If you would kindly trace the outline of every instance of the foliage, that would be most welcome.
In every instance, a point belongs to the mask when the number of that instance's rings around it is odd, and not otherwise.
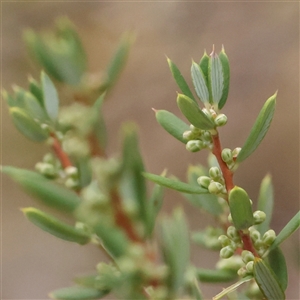
[[[181,142],[189,152],[197,152],[206,148],[210,152],[208,169],[201,165],[189,166],[186,183],[163,172],[159,176],[146,171],[138,144],[137,128],[132,122],[122,126],[122,148],[119,156],[111,156],[107,151],[107,132],[103,115],[103,107],[126,62],[133,37],[128,33],[123,36],[116,52],[108,65],[104,78],[95,84],[90,82],[87,70],[87,56],[74,26],[68,19],[64,18],[57,21],[55,30],[40,34],[30,30],[25,31],[24,38],[31,55],[42,67],[40,80],[30,78],[28,90],[18,87],[11,93],[3,91],[12,119],[17,129],[30,140],[48,145],[50,149],[32,171],[4,165],[1,170],[24,189],[47,207],[52,207],[52,214],[32,207],[21,209],[28,220],[43,230],[61,239],[83,245],[90,243],[101,248],[111,259],[110,263],[99,262],[95,269],[95,273],[88,276],[74,278],[75,285],[51,292],[49,296],[54,299],[100,299],[111,293],[121,299],[204,299],[199,286],[201,282],[225,282],[235,281],[212,299],[220,299],[230,293],[230,299],[284,299],[288,281],[285,257],[279,247],[281,243],[295,232],[300,226],[299,211],[277,236],[270,226],[274,201],[271,176],[267,175],[262,182],[259,194],[258,207],[256,211],[248,194],[243,188],[235,185],[233,180],[235,172],[244,160],[252,154],[264,138],[274,116],[277,93],[270,97],[263,106],[244,145],[233,150],[221,147],[218,128],[227,124],[227,116],[221,112],[228,98],[230,74],[229,61],[223,46],[218,55],[214,48],[209,56],[205,51],[199,63],[192,61],[191,77],[194,87],[195,95],[175,63],[167,59],[172,74],[181,91],[177,98],[177,104],[186,121],[165,110],[154,110],[157,121],[169,134]],[[221,254],[214,270],[194,266],[190,260],[190,234],[183,210],[176,208],[171,216],[158,216],[164,199],[164,188],[169,188],[181,193],[192,205],[214,216],[216,224],[191,234],[191,241],[201,246]],[[57,82],[66,86],[74,102],[66,106],[61,105]],[[73,224],[67,224],[54,215],[55,211],[72,216]],[[150,192],[146,179],[155,183]]]

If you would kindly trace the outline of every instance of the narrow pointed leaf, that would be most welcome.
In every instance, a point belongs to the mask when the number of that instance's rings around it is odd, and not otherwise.
[[[0,170],[9,176],[21,186],[26,191],[31,194],[43,203],[47,205],[63,211],[70,212],[74,211],[81,201],[76,193],[65,188],[57,184],[52,182],[41,175],[35,172],[23,169],[13,167],[5,166]]]
[[[87,244],[90,240],[90,236],[84,232],[59,220],[51,215],[41,211],[35,208],[29,207],[22,210],[27,219],[37,226],[41,229],[61,239],[68,241],[77,243],[82,245]]]
[[[100,222],[95,228],[95,232],[101,239],[104,247],[109,254],[114,258],[120,257],[121,256],[125,254],[128,248],[129,244],[129,242],[125,234],[120,228],[114,227],[110,225],[103,222]]]
[[[209,77],[213,103],[218,104],[222,96],[223,89],[224,85],[224,79],[221,61],[220,60],[217,54],[213,51],[211,55],[211,57],[209,65]]]
[[[209,93],[205,76],[202,71],[199,65],[194,62],[192,63],[191,72],[192,78],[197,95],[203,103],[208,103],[209,101]]]
[[[270,251],[274,249],[279,246],[279,245],[296,231],[300,226],[300,211],[298,211],[298,212],[288,223],[281,231],[277,236],[275,240],[269,249]]]
[[[223,108],[227,100],[229,91],[230,79],[230,70],[229,61],[224,49],[223,47],[221,51],[219,54],[219,58],[222,66],[223,78],[223,86],[222,95],[220,100],[218,104],[218,108],[221,109]]]
[[[43,94],[43,96],[45,108],[49,117],[50,117],[52,121],[55,121],[57,117],[58,113],[59,105],[59,100],[57,92],[55,87],[51,80],[46,73],[42,72],[41,75],[41,79]]]
[[[219,282],[228,282],[233,280],[237,278],[237,274],[236,271],[228,270],[215,270],[209,269],[199,268],[197,269],[196,270],[196,275],[199,281],[204,282],[216,283]]]
[[[98,274],[93,274],[89,275],[77,276],[72,280],[77,284],[85,287],[94,288],[97,280]]]
[[[178,94],[177,101],[178,106],[183,114],[189,121],[191,124],[198,128],[205,130],[207,130],[215,128],[215,124],[214,123],[198,106],[193,100],[184,95],[180,94]]]
[[[40,124],[36,122],[27,114],[25,110],[18,107],[11,107],[10,110],[10,114],[12,118],[14,124],[19,131],[25,136],[31,140],[37,142],[43,142],[49,137],[49,133],[43,129],[41,128]]]
[[[183,214],[182,210],[178,209],[174,211],[172,218],[167,218],[163,219],[161,226],[161,245],[163,253],[164,259],[170,271],[167,280],[167,285],[169,288],[170,295],[170,299],[177,299],[179,295],[177,294],[182,285],[184,281],[184,275],[188,265],[190,253],[189,245],[188,230],[186,221]]]
[[[288,276],[286,263],[285,258],[280,248],[276,246],[268,255],[268,261],[271,268],[276,275],[281,286],[284,291],[285,291],[288,285]]]
[[[207,55],[206,51],[205,51],[199,63],[199,65],[204,76],[206,83],[208,83],[208,69],[210,57]]]
[[[111,60],[106,72],[106,79],[103,84],[99,87],[99,92],[103,92],[107,90],[110,90],[115,84],[121,73],[124,68],[128,58],[130,48],[133,42],[134,38],[132,34],[128,33],[126,33],[122,38],[116,51],[112,59]]]
[[[145,170],[143,161],[138,144],[137,128],[136,128],[135,124],[129,123],[124,126],[123,129],[124,138],[123,139],[123,156],[122,154],[123,162],[122,177],[123,197],[128,199],[132,199],[137,207],[139,212],[140,217],[142,222],[146,222],[147,218],[146,190],[146,180],[142,174]]]
[[[28,92],[25,92],[24,94],[24,98],[25,102],[26,110],[31,117],[35,120],[37,120],[42,123],[46,123],[49,118],[48,117],[44,109],[40,104],[38,100],[32,94]]]
[[[168,58],[167,57],[167,61],[170,69],[174,78],[182,93],[191,99],[196,102],[196,101],[189,87],[181,73],[177,66]]]
[[[182,182],[181,181],[168,178],[162,176],[149,173],[143,173],[144,176],[148,179],[158,184],[168,188],[176,190],[181,192],[193,194],[203,194],[208,193],[207,189],[205,189]]]
[[[98,141],[100,147],[103,151],[106,149],[107,143],[107,131],[102,110],[102,106],[104,102],[105,96],[105,92],[98,97],[93,106],[95,113],[94,131]]]
[[[285,300],[285,295],[283,290],[279,283],[275,274],[269,266],[263,260],[259,258],[255,258],[254,263],[254,270],[253,268],[254,276],[255,280],[259,287],[261,291],[267,299]]]
[[[272,121],[275,110],[276,101],[276,97],[277,93],[276,93],[268,99],[265,103],[258,116],[245,143],[242,148],[237,157],[236,162],[239,163],[246,159],[246,158],[252,154],[261,142],[266,134]]]
[[[274,194],[271,175],[267,174],[262,181],[260,188],[258,200],[258,204],[257,209],[266,213],[266,217],[265,221],[260,224],[256,225],[257,230],[262,234],[263,234],[269,229],[273,210],[274,202]]]
[[[84,287],[76,286],[72,286],[74,287],[69,287],[56,290],[50,293],[49,296],[51,299],[62,300],[94,300],[103,298],[104,296],[108,294],[108,291],[102,291],[97,289]]]
[[[183,133],[188,130],[190,130],[190,129],[189,125],[184,122],[176,116],[173,114],[165,110],[155,110],[156,118],[159,124],[170,134],[178,140],[186,144],[187,140],[183,138]]]
[[[246,229],[253,225],[254,221],[253,216],[252,206],[248,195],[245,190],[239,187],[236,186],[230,191],[229,196],[229,205],[233,223],[237,230],[241,230]]]

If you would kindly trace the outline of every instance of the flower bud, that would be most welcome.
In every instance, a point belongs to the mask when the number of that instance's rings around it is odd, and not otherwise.
[[[254,223],[255,225],[260,224],[265,221],[266,217],[266,214],[262,211],[257,210],[257,212],[256,210],[253,214],[254,219]]]
[[[197,180],[197,182],[200,186],[204,188],[208,188],[209,185],[211,181],[211,178],[207,176],[200,176]]]
[[[220,235],[218,239],[222,246],[223,247],[230,245],[231,245],[232,242],[231,241],[226,235]]]
[[[58,174],[57,173],[53,165],[49,163],[44,163],[40,162],[35,165],[35,169],[43,175],[49,177],[54,177]]]
[[[224,187],[221,183],[213,181],[211,181],[208,187],[209,192],[212,194],[217,194],[221,193],[224,189]]]
[[[183,134],[183,138],[186,140],[190,140],[193,134],[192,131],[185,131]]]
[[[254,261],[254,257],[253,253],[247,250],[243,250],[241,254],[243,262],[246,264],[249,262]]]
[[[234,241],[240,241],[240,237],[237,230],[234,226],[229,226],[227,230],[227,236]]]
[[[191,152],[195,152],[199,151],[203,148],[202,145],[202,144],[200,140],[191,140],[189,141],[188,141],[186,145],[186,149]]]
[[[250,236],[253,241],[254,242],[258,240],[260,240],[261,237],[260,232],[253,227],[251,227],[250,234]]]
[[[243,277],[248,274],[247,273],[247,272],[245,268],[244,267],[240,268],[237,272],[238,276]]]
[[[208,131],[204,131],[202,135],[203,140],[211,142],[212,138],[211,137],[211,133]]]
[[[72,166],[67,166],[69,167],[66,167],[64,171],[65,171],[66,175],[71,177],[73,178],[77,178],[78,176],[78,169],[76,167]]]
[[[68,178],[65,182],[65,186],[68,188],[72,189],[78,187],[78,180],[74,179],[70,177],[71,178]]]
[[[233,158],[236,158],[241,150],[241,148],[240,147],[236,147],[236,148],[232,150],[232,154]]]
[[[227,148],[224,148],[222,151],[221,155],[222,159],[225,163],[231,163],[233,160],[232,152],[231,149]]]
[[[246,265],[246,269],[248,273],[253,273],[254,262],[252,261],[248,262]]]
[[[232,246],[225,246],[225,247],[221,249],[220,253],[220,257],[226,259],[224,258],[228,258],[231,257],[234,253],[235,250],[234,249]]]
[[[217,126],[224,126],[227,122],[227,116],[224,114],[219,114],[215,119],[214,121]]]
[[[221,178],[222,174],[219,168],[217,167],[211,167],[209,170],[209,175],[212,179],[217,181],[217,180]]]
[[[276,238],[276,234],[274,230],[268,230],[268,231],[264,233],[266,234],[264,234],[262,239],[263,241],[266,245],[271,245],[275,239]]]

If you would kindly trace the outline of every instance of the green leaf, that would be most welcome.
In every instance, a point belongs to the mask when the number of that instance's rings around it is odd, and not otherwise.
[[[91,182],[92,178],[92,173],[91,162],[89,157],[79,157],[76,162],[76,166],[78,170],[79,176],[79,184],[81,188],[86,187]]]
[[[62,300],[89,300],[98,299],[102,298],[108,294],[108,291],[102,291],[97,289],[84,287],[76,286],[72,286],[74,287],[69,287],[56,290],[50,293],[49,296],[51,299]]]
[[[77,87],[80,83],[82,75],[85,73],[87,66],[87,62],[86,55],[74,26],[67,18],[63,17],[57,20],[55,30],[37,35],[33,30],[26,30],[24,33],[24,39],[29,50],[34,59],[43,67],[48,74],[57,80]]]
[[[218,300],[225,296],[229,293],[233,292],[234,291],[241,285],[246,282],[251,280],[254,277],[250,276],[247,276],[241,279],[237,282],[230,286],[224,289],[223,290],[223,291],[212,298],[212,300]]]
[[[45,107],[44,106],[43,92],[41,86],[36,80],[31,77],[29,79],[29,90],[32,95],[37,99],[41,106],[41,107]]]
[[[178,140],[186,144],[187,142],[188,141],[183,138],[183,133],[188,130],[190,130],[190,129],[189,125],[184,122],[176,116],[173,114],[165,110],[154,110],[156,115],[156,118],[159,124],[170,134]]]
[[[197,63],[193,62],[192,63],[191,72],[192,78],[197,95],[204,104],[209,102],[209,93],[205,76],[202,71],[200,67]]]
[[[288,285],[288,276],[286,263],[285,258],[280,248],[276,246],[268,255],[268,261],[270,266],[276,275],[281,286],[284,291],[285,291]]]
[[[154,187],[151,195],[147,202],[147,215],[146,232],[146,236],[149,237],[152,235],[155,225],[156,218],[162,206],[164,197],[164,188],[160,185],[156,184]]]
[[[80,285],[85,287],[94,288],[97,280],[98,274],[94,274],[90,275],[78,276],[73,279],[76,284]]]
[[[35,208],[30,207],[22,209],[23,213],[28,219],[30,221],[41,229],[59,238],[64,240],[74,242],[83,245],[89,243],[91,237],[84,232],[59,220],[51,215],[41,211]]]
[[[236,186],[230,191],[229,196],[229,205],[233,223],[237,230],[241,230],[246,229],[253,225],[254,221],[253,216],[252,206],[248,195],[245,190],[239,187]]]
[[[264,178],[261,183],[258,200],[258,204],[257,209],[262,211],[266,213],[266,218],[264,222],[258,225],[256,225],[257,230],[262,234],[263,234],[270,228],[270,224],[273,210],[274,202],[274,194],[273,190],[272,179],[270,175],[269,174],[264,177]]]
[[[269,266],[263,260],[259,258],[255,258],[254,263],[254,267],[253,271],[254,277],[261,291],[267,299],[285,300],[285,295],[283,290],[279,283],[275,274]]]
[[[205,130],[207,130],[215,128],[215,124],[214,123],[198,106],[193,100],[184,95],[180,94],[178,94],[177,100],[177,104],[184,116],[188,119],[191,124],[198,128]]]
[[[25,102],[26,110],[31,117],[35,120],[37,120],[42,123],[46,123],[49,120],[45,110],[44,109],[40,104],[38,100],[32,94],[28,92],[25,92],[24,94],[24,98]]]
[[[95,228],[95,233],[101,238],[103,245],[103,246],[112,257],[115,258],[119,257],[125,254],[128,248],[129,244],[129,242],[124,232],[119,228],[110,225],[103,222],[100,222]]]
[[[114,86],[122,71],[127,61],[130,48],[133,42],[134,38],[132,34],[128,33],[127,33],[125,34],[124,34],[114,55],[112,59],[111,60],[106,72],[106,79],[103,84],[99,87],[99,92],[101,93],[107,90],[109,90]]]
[[[182,210],[178,209],[174,211],[172,218],[166,218],[162,220],[161,229],[161,243],[164,259],[170,271],[167,280],[167,285],[168,285],[170,294],[168,298],[173,299],[178,299],[178,291],[181,289],[184,282],[184,275],[189,262],[190,251],[189,246],[188,230],[185,218],[184,218]]]
[[[51,80],[46,73],[42,72],[41,75],[41,79],[43,94],[45,108],[49,117],[54,121],[55,121],[58,115],[59,104],[59,100],[57,92],[55,87]]]
[[[221,99],[223,91],[224,85],[224,78],[223,74],[222,65],[218,55],[214,51],[210,54],[211,58],[209,62],[209,78],[212,95],[212,97],[213,103],[218,104]]]
[[[238,155],[236,161],[238,164],[244,160],[253,153],[258,146],[261,142],[266,134],[269,127],[271,123],[275,110],[277,92],[266,101],[257,118],[246,141]]]
[[[14,124],[19,131],[25,136],[31,140],[37,142],[43,142],[49,137],[49,133],[43,129],[41,128],[40,124],[36,122],[27,114],[25,110],[18,107],[11,107],[9,110]]]
[[[168,178],[158,175],[144,172],[143,175],[148,179],[158,184],[171,189],[179,191],[184,193],[197,194],[203,194],[208,193],[207,189],[204,189],[198,186],[198,187],[182,182],[176,179],[176,180]]]
[[[172,74],[174,78],[182,93],[191,99],[196,102],[196,101],[189,87],[181,73],[177,66],[168,58],[167,57],[167,61]]]
[[[133,200],[138,209],[140,219],[145,224],[147,217],[146,190],[146,182],[144,177],[142,174],[145,170],[141,154],[139,148],[138,143],[137,128],[132,122],[123,126],[123,154],[122,156],[123,160],[122,177],[121,182],[123,198]]]
[[[223,108],[227,100],[229,91],[230,79],[230,70],[229,61],[227,55],[226,55],[224,47],[222,47],[222,49],[220,53],[219,54],[219,58],[222,66],[223,76],[223,89],[221,98],[218,104],[218,108],[221,109]]]
[[[298,211],[298,212],[288,223],[281,231],[277,236],[273,243],[269,249],[270,251],[274,249],[279,246],[279,245],[296,231],[300,226],[300,211]]]
[[[47,205],[63,211],[70,212],[74,211],[81,201],[76,193],[65,188],[57,184],[52,182],[48,179],[38,173],[27,170],[8,166],[3,166],[1,170],[4,173],[8,175],[29,193],[33,195],[43,203]]]
[[[237,274],[236,271],[230,270],[214,270],[201,268],[197,268],[196,271],[197,277],[199,281],[204,282],[214,283],[221,282],[228,282],[233,280],[237,278]]]
[[[105,92],[98,97],[93,106],[93,111],[94,109],[95,113],[94,132],[96,136],[99,143],[100,148],[104,151],[106,149],[107,143],[107,133],[106,126],[103,115],[102,108],[104,102],[105,96]]]

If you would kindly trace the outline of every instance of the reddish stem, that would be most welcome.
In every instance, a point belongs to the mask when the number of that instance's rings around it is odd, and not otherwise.
[[[128,237],[131,241],[140,243],[143,242],[142,240],[136,233],[129,218],[125,213],[122,207],[121,200],[118,194],[115,190],[112,190],[111,193],[112,206],[113,206],[115,213],[115,221],[117,225],[125,231]]]
[[[66,153],[63,150],[59,141],[57,137],[54,133],[51,133],[51,137],[53,138],[53,142],[52,147],[53,150],[60,161],[62,165],[63,168],[68,168],[66,167],[72,166],[72,163],[70,159]]]
[[[251,238],[249,234],[250,233],[245,233],[241,230],[239,230],[239,234],[243,242],[243,249],[252,252],[255,257],[260,257],[253,245]]]
[[[222,149],[221,144],[218,133],[216,135],[212,135],[213,143],[213,147],[214,145],[212,152],[215,156],[218,162],[222,172],[224,179],[227,192],[228,196],[230,192],[234,187],[233,178],[233,174],[231,170],[227,167],[227,165],[222,159],[221,152],[222,154]],[[241,230],[239,230],[239,234],[243,243],[243,250],[247,250],[252,252],[254,256],[259,257],[258,253],[254,247],[250,236],[249,233],[245,233]],[[228,202],[228,199],[225,200]]]
[[[234,186],[233,179],[233,174],[224,161],[223,161],[221,156],[222,150],[221,144],[218,133],[216,135],[212,135],[213,143],[213,147],[214,145],[212,152],[215,156],[218,162],[222,172],[225,182],[226,189],[228,193],[232,190]]]

